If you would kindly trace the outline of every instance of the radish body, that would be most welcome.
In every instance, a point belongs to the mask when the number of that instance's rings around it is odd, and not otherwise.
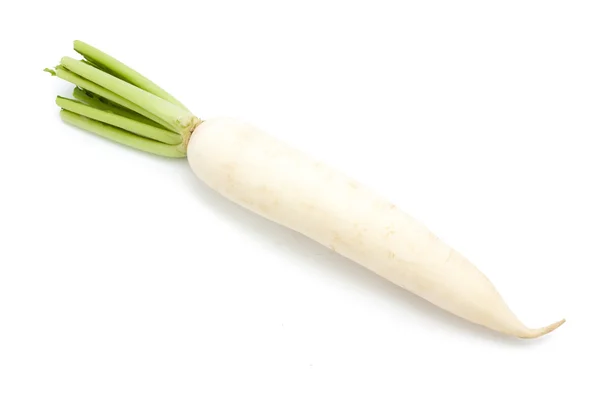
[[[489,280],[467,259],[443,242],[419,222],[376,193],[340,172],[289,146],[251,125],[232,118],[207,119],[195,129],[188,144],[187,155],[190,165],[196,176],[217,192],[234,202],[270,220],[303,234],[367,268],[375,273],[429,301],[439,307],[472,322],[509,335],[524,338],[534,338],[550,332],[562,324],[563,320],[540,329],[530,329],[523,325],[511,311]]]

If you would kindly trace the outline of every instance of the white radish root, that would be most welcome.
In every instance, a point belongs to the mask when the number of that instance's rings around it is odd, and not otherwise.
[[[195,174],[210,187],[232,201],[268,219],[298,232],[330,248],[399,286],[464,319],[502,333],[521,338],[535,338],[546,334],[561,326],[565,319],[538,329],[526,328],[512,312],[490,281],[470,261],[443,242],[419,222],[403,212],[393,204],[354,180],[248,124],[232,118],[216,118],[203,121],[195,130],[188,144],[187,155],[191,167]]]
[[[423,225],[371,190],[339,172],[246,123],[230,118],[216,118],[203,121],[170,94],[147,78],[108,54],[86,43],[76,40],[73,47],[85,60],[63,57],[57,67],[44,70],[75,85],[73,96],[75,100],[57,96],[61,119],[65,122],[113,141],[155,155],[176,158],[186,157],[194,173],[209,186],[234,202],[268,219],[301,233],[396,284],[440,307],[469,321],[509,335],[524,338],[540,337],[559,327],[565,320],[537,329],[529,329],[514,315],[490,281],[467,259],[438,238]]]

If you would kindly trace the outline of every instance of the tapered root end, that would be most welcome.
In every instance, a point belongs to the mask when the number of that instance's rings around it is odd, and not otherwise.
[[[566,319],[563,319],[559,321],[545,327],[537,329],[531,329],[519,334],[518,337],[525,339],[531,339],[538,338],[547,334],[553,331],[565,323]]]

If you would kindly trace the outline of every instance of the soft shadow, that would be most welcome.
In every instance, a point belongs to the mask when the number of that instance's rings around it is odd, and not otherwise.
[[[213,208],[222,218],[231,220],[249,235],[256,237],[268,244],[275,251],[284,252],[289,256],[294,257],[308,268],[316,268],[349,286],[353,286],[373,296],[377,296],[392,308],[398,308],[399,319],[408,312],[417,320],[422,319],[435,329],[451,330],[463,336],[514,346],[526,346],[539,345],[548,339],[548,335],[534,340],[514,338],[466,321],[399,287],[352,261],[334,252],[301,234],[286,228],[232,202],[213,190],[197,178],[186,164],[180,176],[188,188],[196,192],[199,200]]]

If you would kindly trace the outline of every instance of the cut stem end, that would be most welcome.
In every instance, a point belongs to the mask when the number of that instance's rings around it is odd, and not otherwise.
[[[73,42],[75,51],[83,56],[85,60],[77,60],[70,57],[62,57],[60,64],[55,69],[47,68],[43,70],[75,85],[74,96],[77,100],[73,100],[58,96],[56,102],[61,109],[61,117],[66,122],[109,139],[150,153],[173,157],[185,157],[190,136],[201,121],[180,102],[161,88],[134,70],[107,54],[83,42],[77,40]]]

